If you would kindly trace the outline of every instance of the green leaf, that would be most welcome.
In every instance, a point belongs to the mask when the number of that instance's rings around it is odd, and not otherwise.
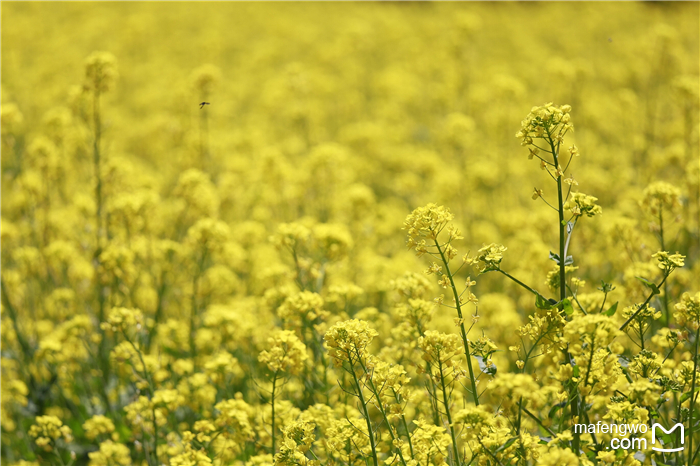
[[[597,453],[595,451],[587,450],[585,454],[587,454],[586,455],[590,461],[595,462],[596,460]],[[583,444],[583,441],[582,442]]]
[[[499,447],[495,450],[496,453],[500,452],[510,447],[518,438],[519,437],[512,437],[504,444]]]
[[[691,395],[691,393],[692,392],[688,391],[681,396],[680,400],[680,404],[684,403]],[[700,387],[696,387],[695,392],[696,392],[700,391]]]
[[[553,261],[558,265],[560,265],[560,258],[559,254],[557,254],[551,251],[549,251],[549,256],[548,258]],[[569,255],[565,257],[564,265],[572,265],[574,262],[573,257]]]
[[[634,277],[636,278],[642,282],[645,286],[650,287],[654,284],[653,283],[647,279],[639,276]]]
[[[560,403],[553,405],[548,414],[548,419],[553,419],[556,414],[556,412],[566,406],[567,402],[562,402],[564,403]]]
[[[547,310],[552,308],[552,304],[540,294],[537,294],[535,304],[538,309],[543,309]]]
[[[129,438],[133,435],[132,431],[125,425],[123,424],[117,424],[116,428],[116,432],[118,433],[121,440],[124,441]]]
[[[637,276],[636,278],[642,282],[647,288],[651,289],[653,294],[656,295],[660,293],[660,291],[656,284],[642,277]]]
[[[557,254],[550,251],[549,254],[549,259],[552,260],[558,265],[560,264],[560,256]]]
[[[612,305],[605,311],[604,310],[603,314],[609,317],[612,317],[616,312],[618,304],[618,302],[617,302]]]
[[[558,307],[563,310],[568,315],[572,315],[574,311],[573,307],[570,300],[566,298],[559,303],[558,302]]]

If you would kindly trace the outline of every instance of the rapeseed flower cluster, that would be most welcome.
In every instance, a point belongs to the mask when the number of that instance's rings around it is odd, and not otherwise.
[[[36,417],[36,424],[32,425],[28,432],[30,437],[33,437],[36,445],[46,451],[52,451],[57,440],[62,440],[69,443],[72,439],[72,430],[67,426],[63,425],[62,421],[56,416],[47,415]]]
[[[275,336],[268,339],[268,341],[271,345],[271,350],[266,350],[261,352],[258,358],[259,362],[266,364],[270,371],[275,372],[282,370],[291,374],[295,374],[302,370],[305,362],[308,358],[306,346],[299,340],[293,331],[279,331]]]

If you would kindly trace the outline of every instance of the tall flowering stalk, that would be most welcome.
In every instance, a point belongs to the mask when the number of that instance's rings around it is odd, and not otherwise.
[[[563,157],[560,151],[565,135],[574,128],[570,118],[571,105],[557,106],[549,103],[539,107],[533,107],[525,119],[521,123],[521,129],[515,136],[521,139],[521,145],[529,147],[529,158],[536,158],[540,160],[540,166],[557,184],[557,206],[553,208],[557,211],[559,220],[559,263],[560,300],[563,301],[566,297],[565,277],[566,255],[566,231],[569,227],[569,234],[574,227],[568,225],[564,218],[565,213],[564,208],[565,197],[563,191],[563,177],[573,158],[579,154],[575,144],[568,149],[569,157],[567,162],[563,165]],[[535,188],[534,198],[540,197],[544,200],[543,191]],[[566,196],[570,193],[573,182],[572,178],[568,181],[569,191]]]
[[[448,288],[452,291],[457,317],[455,321],[459,328],[461,336],[469,374],[472,395],[475,405],[479,405],[479,399],[476,387],[476,379],[472,365],[468,339],[468,333],[464,323],[463,306],[470,302],[476,303],[478,299],[470,292],[465,293],[468,297],[464,298],[464,292],[458,292],[454,279],[455,274],[450,269],[449,263],[457,254],[457,250],[451,245],[452,241],[462,239],[459,229],[449,223],[455,218],[448,208],[434,204],[428,204],[427,206],[415,209],[406,219],[403,228],[408,231],[407,245],[409,249],[415,249],[417,255],[420,256],[426,253],[439,260],[442,266],[434,261],[425,273],[432,274],[440,274],[439,284],[444,288]],[[447,231],[447,240],[443,243],[439,243],[439,234],[446,229]],[[466,283],[470,286],[472,282],[469,278]]]
[[[189,329],[189,339],[190,353],[196,368],[197,359],[196,334],[199,323],[200,303],[198,297],[200,293],[200,282],[206,270],[211,266],[212,258],[222,251],[230,233],[228,226],[223,222],[209,218],[200,220],[188,229],[186,241],[189,251],[192,268],[192,290]]]
[[[451,403],[450,398],[451,386],[463,373],[455,356],[460,352],[460,339],[457,335],[440,333],[436,331],[428,331],[419,341],[419,345],[423,352],[423,359],[431,363],[431,365],[435,370],[428,376],[434,379],[439,391],[442,395],[442,399],[438,401],[443,404],[446,419],[449,426],[453,450],[453,464],[458,466],[462,464],[459,453],[459,448],[457,442],[457,433],[451,412]],[[438,393],[434,392],[433,396],[438,397]]]
[[[370,400],[366,398],[363,388],[362,379],[372,377],[368,371],[368,360],[370,356],[367,348],[375,336],[377,336],[377,332],[369,326],[368,322],[355,319],[338,323],[330,328],[324,337],[325,345],[336,366],[341,367],[350,374],[352,381],[351,393],[359,399],[363,417],[366,421],[367,433],[369,438],[374,466],[379,466],[377,442],[368,409]]]
[[[86,78],[85,89],[91,92],[93,108],[93,162],[96,181],[95,188],[98,247],[104,234],[102,214],[103,208],[101,168],[102,160],[101,146],[102,128],[100,101],[101,95],[112,88],[117,77],[116,60],[112,54],[105,52],[95,52],[86,59]]]
[[[572,177],[564,179],[564,176],[572,161],[580,153],[574,144],[568,148],[568,159],[560,151],[566,134],[574,129],[570,117],[571,105],[558,106],[548,103],[542,106],[534,107],[521,123],[521,129],[515,136],[521,139],[521,145],[528,147],[530,159],[536,158],[540,160],[540,166],[556,184],[557,201],[555,207],[545,199],[543,190],[536,188],[532,199],[541,199],[558,213],[559,253],[550,255],[558,267],[559,304],[562,308],[567,305],[566,267],[573,264],[573,258],[567,255],[569,244],[575,223],[570,221],[584,214],[591,216],[600,213],[600,207],[595,205],[595,198],[578,193],[570,197],[572,188],[576,183]],[[569,396],[572,418],[578,419],[580,408],[580,397],[576,387],[572,387]],[[580,435],[575,433],[572,446],[575,453],[580,452]],[[565,219],[565,209],[571,211],[571,219]],[[564,194],[564,183],[570,185]],[[567,353],[567,360],[572,363],[571,355]]]
[[[143,315],[140,310],[127,308],[113,308],[110,312],[108,319],[100,324],[100,328],[104,331],[111,331],[119,334],[124,339],[124,343],[116,347],[112,352],[112,357],[118,362],[131,364],[138,380],[137,387],[148,391],[148,397],[140,397],[138,407],[146,419],[151,418],[153,434],[153,444],[150,453],[146,450],[146,459],[149,466],[158,465],[158,440],[159,434],[158,415],[154,401],[156,390],[155,382],[153,376],[140,345],[140,341],[143,319]]]
[[[650,184],[644,191],[644,197],[641,202],[641,206],[654,220],[650,225],[651,231],[656,231],[658,235],[660,250],[667,251],[667,241],[668,223],[678,211],[681,206],[681,190],[677,187],[669,183],[658,181]],[[664,281],[663,287],[664,322],[667,326],[670,321],[670,308],[668,300],[668,285]]]
[[[73,441],[73,433],[69,426],[65,425],[58,417],[49,415],[35,417],[35,422],[30,428],[28,434],[34,439],[34,443],[38,448],[44,452],[51,453],[58,459],[58,463],[62,465],[65,464],[60,454],[59,445],[63,446]],[[50,464],[55,464],[50,459]]]
[[[681,302],[676,304],[674,317],[678,320],[679,324],[685,326],[694,337],[694,342],[692,356],[692,374],[689,392],[683,395],[689,397],[688,422],[688,466],[696,464],[696,458],[700,453],[700,447],[693,451],[693,436],[695,429],[694,418],[696,418],[695,412],[698,395],[696,392],[698,385],[697,377],[700,366],[699,356],[700,334],[700,292],[694,294],[684,293],[681,298]]]
[[[276,440],[275,411],[275,399],[278,381],[283,378],[285,373],[292,374],[297,374],[305,367],[305,363],[308,358],[307,349],[303,342],[297,337],[293,331],[285,330],[278,332],[272,337],[267,340],[271,347],[269,351],[266,350],[261,352],[258,358],[259,362],[266,364],[272,375],[271,406],[271,449],[273,456],[276,451],[275,438]]]
[[[102,190],[103,182],[101,173],[103,160],[101,151],[102,125],[100,102],[101,96],[112,88],[117,77],[116,58],[108,52],[94,52],[85,61],[85,82],[84,89],[92,94],[93,140],[93,161],[95,181],[96,231],[96,246],[93,263],[95,270],[96,289],[98,300],[98,321],[102,322],[105,318],[105,311],[108,287],[105,286],[101,272],[101,260],[106,234],[103,216],[104,202]],[[110,370],[105,334],[102,330],[98,353],[99,359],[104,378],[108,378]],[[103,396],[108,407],[109,402],[106,396]]]

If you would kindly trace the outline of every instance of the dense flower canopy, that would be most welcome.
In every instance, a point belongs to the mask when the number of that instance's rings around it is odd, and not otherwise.
[[[4,465],[121,466],[329,466],[604,465],[696,464],[689,453],[700,446],[699,366],[700,314],[698,103],[699,5],[691,2],[581,3],[452,3],[2,2],[1,208],[1,459]],[[686,450],[671,458],[651,449],[651,433],[638,436],[647,448],[610,450],[613,434],[575,431],[575,424],[671,424],[684,422]]]

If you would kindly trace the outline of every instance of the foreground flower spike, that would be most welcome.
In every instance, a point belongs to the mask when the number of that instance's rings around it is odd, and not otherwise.
[[[550,253],[550,259],[555,261],[557,269],[548,277],[547,282],[551,288],[559,290],[559,299],[550,302],[537,292],[508,274],[502,272],[511,279],[536,294],[536,307],[542,309],[550,308],[556,303],[558,308],[565,309],[572,308],[571,301],[567,299],[566,269],[572,269],[573,257],[567,255],[576,221],[583,214],[590,216],[600,213],[600,208],[594,204],[595,198],[570,191],[576,183],[572,177],[564,178],[573,158],[579,156],[579,150],[574,144],[569,147],[567,161],[561,151],[565,135],[574,130],[570,113],[572,109],[570,105],[555,105],[551,102],[541,106],[533,107],[521,124],[521,128],[515,136],[521,140],[521,145],[529,148],[529,159],[536,158],[540,160],[540,166],[556,184],[557,202],[549,203],[543,194],[543,190],[535,190],[534,200],[540,199],[549,207],[557,212],[558,220],[557,224],[559,244],[558,253]],[[572,419],[577,419],[580,414],[580,397],[577,384],[568,384],[568,395]],[[574,431],[572,446],[575,453],[579,453],[581,442],[580,435]],[[573,362],[572,356],[565,347],[564,352],[566,360]],[[516,364],[521,370],[525,368],[526,361],[521,360]],[[571,212],[571,218],[565,219],[565,211]],[[564,184],[568,184],[568,192],[564,192]]]
[[[116,65],[117,61],[114,55],[108,52],[101,51],[92,53],[85,61],[86,79],[86,86],[90,89],[102,93],[111,90],[118,76]]]
[[[576,218],[584,215],[591,217],[602,213],[602,208],[595,203],[598,199],[595,197],[580,193],[571,193],[571,197],[564,205],[564,209],[568,210]]]
[[[278,380],[284,378],[284,373],[291,374],[297,374],[304,369],[306,360],[308,359],[307,349],[303,342],[299,339],[293,331],[287,330],[275,332],[274,336],[268,339],[271,348],[260,353],[258,361],[266,365],[272,374],[272,388],[270,392],[271,416],[271,450],[274,455],[276,451],[275,440],[277,434],[275,424],[275,405],[277,393],[276,392]]]
[[[464,262],[474,266],[480,273],[486,273],[486,272],[500,269],[500,264],[507,247],[499,244],[492,243],[482,247],[474,258],[470,258],[465,255]]]
[[[378,335],[377,331],[370,327],[368,322],[360,320],[348,320],[350,321],[341,322],[331,327],[324,337],[325,344],[336,364],[341,366],[343,362],[353,363],[368,356],[367,348],[375,336]]]
[[[457,256],[457,249],[451,244],[455,241],[463,239],[461,232],[457,227],[450,223],[454,217],[448,208],[431,203],[426,206],[415,209],[405,220],[403,229],[407,230],[407,244],[410,249],[415,249],[417,257],[427,253],[442,263],[433,262],[425,273],[429,275],[434,274],[439,275],[438,283],[442,288],[451,290],[457,317],[455,321],[459,328],[462,341],[463,352],[467,360],[467,366],[470,380],[471,394],[475,404],[479,404],[475,373],[472,364],[472,354],[469,348],[468,337],[469,332],[465,327],[464,323],[463,306],[469,303],[476,305],[478,301],[477,297],[468,289],[475,283],[468,279],[465,286],[465,290],[459,292],[455,284],[455,276],[448,263]],[[447,229],[447,238],[439,238],[441,232]],[[443,296],[436,299],[439,304],[443,304]],[[467,261],[466,255],[463,262]]]
[[[557,144],[561,144],[566,133],[574,130],[570,115],[572,109],[570,105],[565,105],[557,106],[550,102],[541,106],[537,106],[532,108],[527,116],[521,123],[521,129],[515,136],[521,140],[521,145],[526,146],[532,146],[531,154],[537,156],[539,150],[534,141],[539,139],[545,142],[549,139],[554,140]]]
[[[407,231],[408,237],[407,244],[410,250],[416,248],[417,242],[420,238],[436,239],[441,231],[453,220],[454,216],[448,208],[431,203],[423,207],[417,208],[408,216],[404,222],[404,227]],[[422,252],[417,249],[417,253]]]
[[[35,420],[35,424],[30,427],[29,432],[29,436],[34,438],[37,446],[47,452],[52,452],[56,446],[56,442],[61,440],[68,444],[73,440],[72,430],[61,421],[58,417],[49,415],[44,416],[37,416]]]
[[[271,371],[275,373],[282,371],[292,374],[298,374],[303,368],[304,362],[308,359],[307,348],[299,339],[293,331],[286,330],[284,331],[279,331],[272,337],[267,340],[271,346],[270,351],[266,350],[261,352],[258,358],[260,362],[266,364]]]

